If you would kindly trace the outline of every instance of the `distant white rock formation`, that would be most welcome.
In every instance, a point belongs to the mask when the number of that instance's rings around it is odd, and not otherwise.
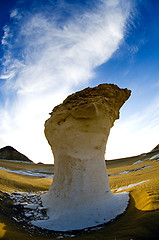
[[[125,211],[128,203],[129,197],[127,193],[112,194],[110,189],[108,176],[104,158],[107,140],[109,135],[110,129],[113,125],[115,120],[119,118],[119,110],[126,100],[129,98],[131,91],[126,89],[121,89],[117,86],[112,84],[102,84],[97,87],[85,89],[69,96],[62,104],[54,108],[49,119],[45,123],[45,135],[51,147],[54,156],[55,166],[53,182],[48,192],[42,198],[43,205],[48,208],[49,219],[45,221],[37,221],[33,223],[37,226],[52,230],[62,231],[77,230],[99,225],[109,221]]]

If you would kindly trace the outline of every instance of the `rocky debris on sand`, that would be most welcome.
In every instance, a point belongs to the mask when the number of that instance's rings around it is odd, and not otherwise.
[[[4,170],[10,172],[16,173],[18,174],[32,176],[40,178],[52,178],[53,176],[53,172],[52,170],[52,174],[48,174],[47,170],[43,172],[41,171],[43,170],[33,169],[27,169],[15,170],[7,168],[1,167],[0,166],[0,170]]]
[[[138,168],[133,169],[125,171],[119,173],[111,174],[107,175],[111,177],[112,176],[120,175],[130,173],[137,171],[143,170],[148,168],[152,166],[150,165],[146,165],[148,166],[145,166]]]
[[[63,233],[50,231],[45,229],[39,228],[31,224],[31,219],[39,219],[39,216],[36,215],[40,215],[40,217],[44,219],[48,219],[48,217],[46,214],[46,210],[42,205],[41,207],[41,203],[40,196],[45,192],[30,193],[26,192],[24,193],[16,191],[12,193],[0,191],[0,198],[1,214],[8,218],[13,220],[15,223],[14,227],[17,227],[17,229],[21,229],[27,233],[27,235],[32,236],[38,236],[47,238],[48,237],[52,237],[53,239],[57,238],[61,239],[66,238],[72,238],[76,236],[71,232],[69,233]],[[34,211],[35,215],[33,218],[33,214],[32,212],[28,213],[24,207],[25,206],[31,204],[33,203],[37,204],[38,201],[38,206]],[[92,230],[90,229],[86,232],[91,232]],[[43,212],[39,214],[39,210]],[[32,200],[29,199],[31,198]]]
[[[27,221],[38,220],[46,220],[50,217],[47,216],[46,206],[45,208],[42,204],[41,198],[41,194],[44,192],[32,193],[21,193],[17,191],[13,192],[15,193],[9,194],[10,199],[14,200],[13,201],[13,205],[16,206],[20,206],[24,209],[23,210],[24,215],[19,215],[19,217],[15,219],[14,215],[13,217],[17,222],[25,220],[24,219],[25,216],[27,220]]]
[[[159,154],[153,156],[149,159],[151,160],[155,160],[159,159]]]

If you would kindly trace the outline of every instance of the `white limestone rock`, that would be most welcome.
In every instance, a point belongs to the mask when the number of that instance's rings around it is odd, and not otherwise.
[[[64,102],[53,109],[51,116],[45,123],[45,134],[53,152],[55,165],[53,182],[48,193],[42,196],[43,205],[48,209],[48,213],[49,219],[45,221],[38,221],[34,222],[35,225],[41,227],[52,230],[63,231],[82,229],[102,224],[113,219],[118,215],[124,212],[127,206],[129,198],[128,193],[112,194],[110,189],[108,176],[104,158],[107,140],[109,135],[110,129],[113,125],[115,120],[119,118],[119,110],[126,100],[129,98],[131,91],[126,89],[121,89],[117,86],[112,84],[102,84],[94,88],[88,88],[73,94],[66,98]]]

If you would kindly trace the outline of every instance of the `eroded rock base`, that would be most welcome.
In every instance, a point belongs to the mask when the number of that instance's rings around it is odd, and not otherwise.
[[[64,231],[81,230],[85,228],[94,227],[108,222],[114,219],[125,211],[128,205],[129,199],[129,194],[125,192],[123,193],[112,194],[111,192],[110,192],[106,194],[106,199],[103,199],[100,203],[96,203],[94,202],[91,206],[89,205],[82,206],[75,208],[71,209],[67,209],[63,214],[59,216],[54,214],[54,210],[57,213],[56,206],[48,212],[49,219],[47,220],[37,221],[33,221],[32,224],[38,227],[44,228],[49,230],[60,231]],[[46,197],[44,194],[43,199],[43,204],[45,207],[45,197],[47,198],[47,194]]]

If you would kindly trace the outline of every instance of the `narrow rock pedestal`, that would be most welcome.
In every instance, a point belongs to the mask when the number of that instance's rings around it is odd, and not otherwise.
[[[126,89],[121,89],[117,86],[112,84],[102,84],[97,87],[84,89],[67,97],[62,104],[55,107],[52,112],[50,117],[45,123],[45,135],[51,147],[54,157],[55,170],[53,182],[47,194],[43,195],[42,200],[44,206],[48,208],[49,220],[36,222],[35,225],[52,230],[61,231],[77,230],[99,225],[109,221],[125,211],[128,203],[129,197],[127,193],[111,194],[108,176],[104,158],[107,140],[109,135],[110,129],[113,125],[115,120],[119,118],[119,110],[126,100],[129,98],[131,91]]]

